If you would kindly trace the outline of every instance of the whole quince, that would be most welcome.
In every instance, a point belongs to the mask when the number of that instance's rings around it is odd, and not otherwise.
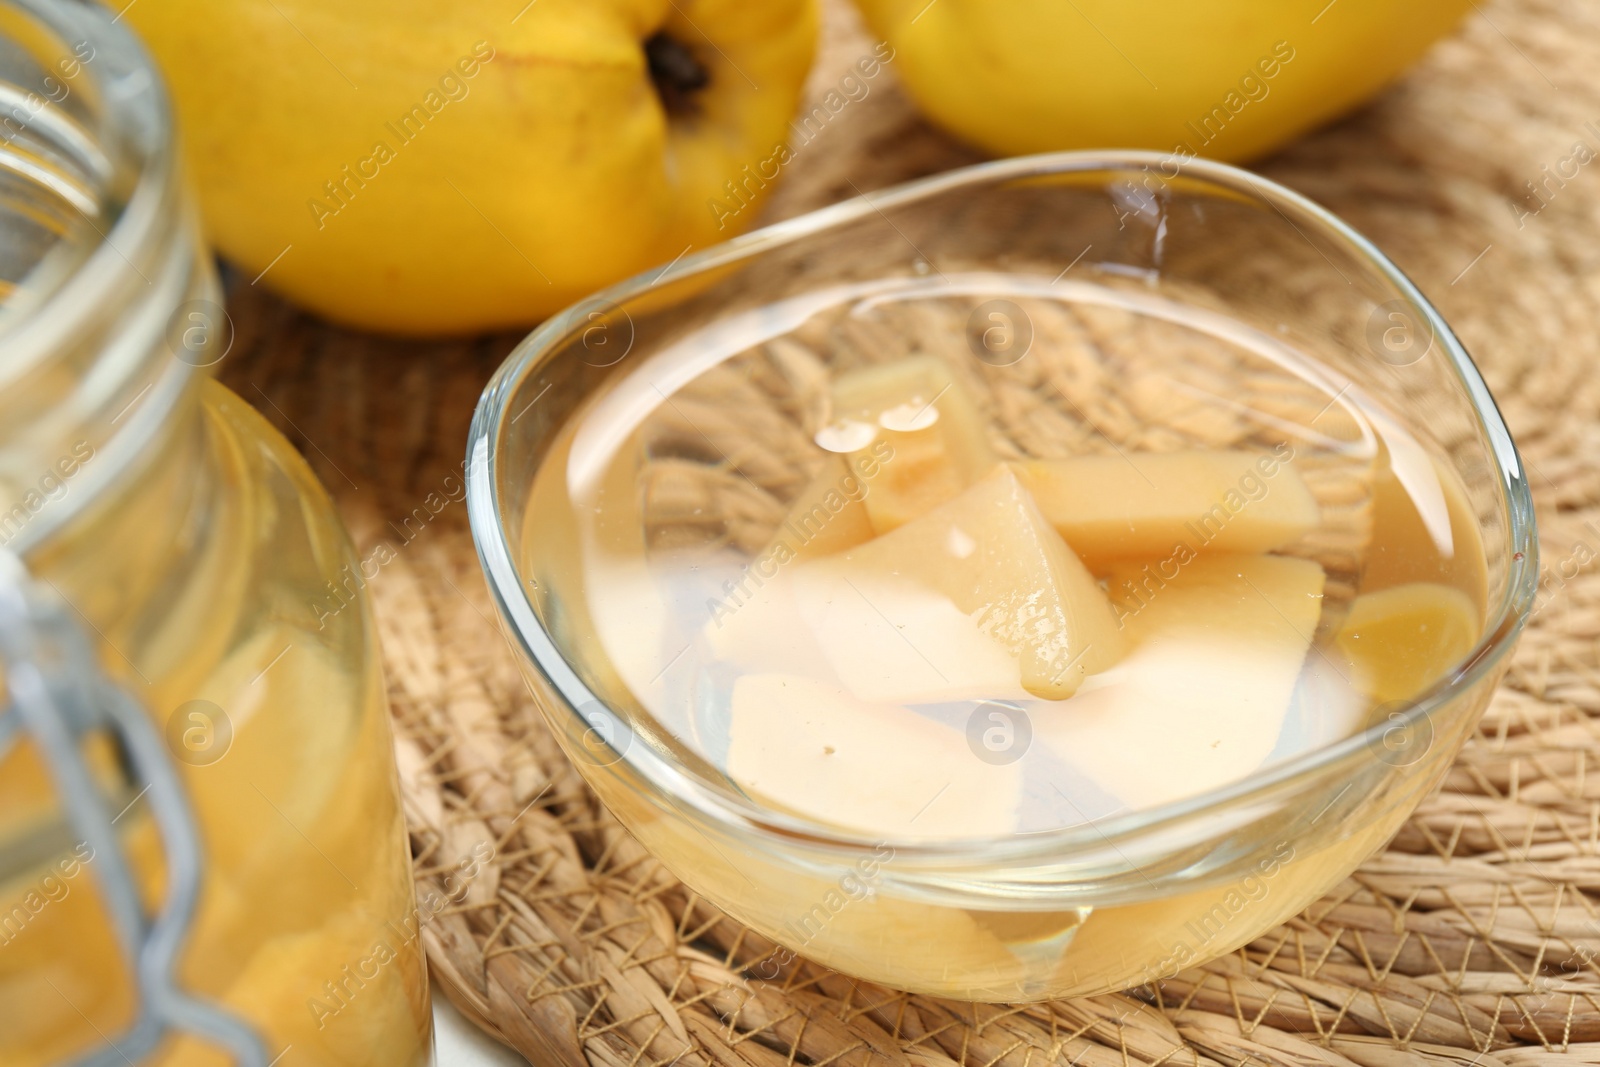
[[[1455,25],[1472,0],[1210,0],[856,0],[869,24],[894,47],[898,74],[925,114],[954,134],[995,154],[1014,154],[1098,147],[1130,147],[1237,162],[1262,155],[1366,100]]]
[[[750,223],[787,152],[779,153],[812,57],[818,22],[813,0],[212,0],[141,0],[125,10],[156,55],[170,86],[208,231],[221,252],[254,278],[335,321],[391,333],[440,334],[528,324],[611,282],[728,236]]]

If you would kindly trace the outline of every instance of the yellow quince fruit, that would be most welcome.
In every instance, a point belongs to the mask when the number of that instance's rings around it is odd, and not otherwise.
[[[894,67],[927,117],[966,141],[1001,155],[1102,147],[1137,148],[1232,161],[1257,157],[1352,108],[1389,81],[1455,25],[1472,0],[1213,0],[865,0],[856,0],[869,24],[895,48]]]
[[[140,0],[125,11],[151,47],[170,85],[208,231],[221,252],[246,273],[332,320],[391,333],[436,334],[525,325],[625,276],[722,239],[747,226],[788,155],[785,133],[813,54],[817,21],[815,0],[468,0],[442,4],[429,0]]]

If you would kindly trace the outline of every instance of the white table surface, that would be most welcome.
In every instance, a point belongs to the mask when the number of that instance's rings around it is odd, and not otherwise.
[[[432,992],[436,1047],[436,1067],[528,1067],[527,1060],[486,1035],[460,1013],[436,985]]]

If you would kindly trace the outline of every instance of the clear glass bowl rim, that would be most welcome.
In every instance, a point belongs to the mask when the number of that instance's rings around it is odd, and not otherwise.
[[[1436,343],[1472,404],[1496,465],[1508,520],[1506,587],[1481,639],[1457,670],[1420,695],[1399,722],[1378,723],[1366,731],[1289,759],[1255,776],[1184,799],[1065,828],[1032,834],[939,841],[889,841],[899,862],[975,867],[1053,859],[1079,849],[1100,849],[1226,807],[1245,804],[1376,759],[1386,732],[1413,727],[1484,680],[1510,652],[1530,612],[1538,585],[1538,548],[1531,493],[1512,437],[1477,367],[1443,318],[1411,280],[1368,239],[1316,202],[1257,174],[1206,159],[1184,161],[1179,172],[1269,205],[1293,225],[1333,240],[1373,268],[1428,319]],[[603,708],[614,738],[634,734],[625,717],[613,712],[580,680],[534,612],[502,523],[494,444],[506,423],[517,388],[595,306],[619,305],[657,285],[668,271],[680,278],[745,260],[783,244],[939,195],[1031,178],[1098,172],[1121,172],[1171,164],[1170,155],[1133,149],[1051,153],[997,160],[945,172],[859,196],[762,228],[612,285],[543,322],[511,352],[485,387],[470,427],[466,469],[468,515],[476,546],[498,608],[515,633],[515,646],[564,699],[560,714],[575,718],[579,707]],[[639,737],[631,735],[620,759],[669,802],[721,825],[817,850],[854,854],[879,848],[885,840],[768,809],[713,787],[678,767]]]

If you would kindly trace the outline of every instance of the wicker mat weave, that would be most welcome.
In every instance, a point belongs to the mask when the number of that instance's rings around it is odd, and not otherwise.
[[[543,1067],[865,1065],[878,1058],[903,1067],[1247,1063],[1379,1067],[1419,1061],[1514,1067],[1552,1060],[1600,1063],[1600,768],[1588,767],[1600,748],[1600,328],[1600,176],[1586,171],[1534,199],[1526,189],[1583,143],[1600,152],[1600,0],[1495,0],[1371,108],[1262,165],[1264,172],[1326,204],[1378,241],[1431,295],[1477,357],[1529,462],[1548,570],[1537,613],[1494,704],[1446,782],[1382,852],[1306,913],[1239,951],[1146,993],[1008,1007],[945,1002],[864,985],[802,963],[765,982],[749,972],[770,948],[686,890],[619,828],[564,761],[530,701],[490,607],[468,532],[459,476],[467,424],[480,388],[516,338],[406,345],[329,329],[237,280],[229,297],[238,335],[222,376],[301,446],[339,502],[364,557],[391,548],[371,585],[387,664],[420,887],[459,889],[461,864],[488,840],[496,855],[424,934],[433,974],[468,1015]],[[889,76],[797,159],[769,214],[781,216],[975,158],[917,120]],[[849,12],[833,6],[814,89],[824,92],[869,44]]]

